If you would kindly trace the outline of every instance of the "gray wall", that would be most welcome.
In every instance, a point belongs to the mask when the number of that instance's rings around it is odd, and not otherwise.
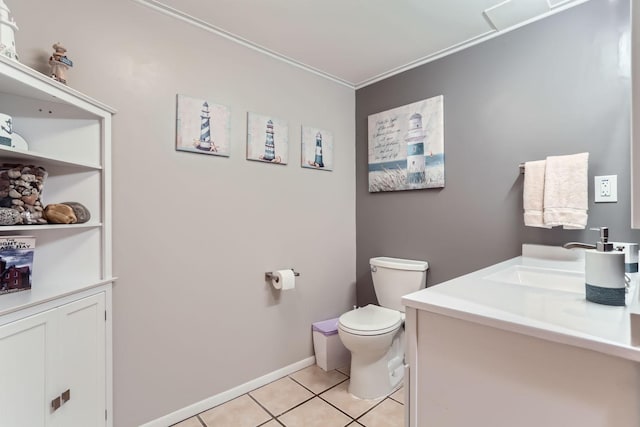
[[[589,151],[589,227],[610,226],[612,240],[640,241],[640,234],[630,230],[629,176],[630,102],[629,49],[623,39],[629,35],[629,1],[594,0],[457,53],[356,91],[356,167],[357,287],[359,305],[375,301],[367,260],[376,255],[428,260],[430,265],[427,285],[433,285],[520,254],[521,243],[560,244],[572,240],[594,242],[598,234],[592,231],[548,230],[524,227],[522,213],[523,176],[519,174],[518,164],[528,160],[543,159],[547,156]],[[444,95],[445,188],[401,192],[367,193],[367,116],[440,94]],[[618,204],[597,204],[593,203],[593,175],[618,174]]]
[[[127,0],[60,0],[53,2],[15,0],[7,2],[20,28],[15,37],[22,62],[46,73],[52,43],[62,41],[75,65],[68,73],[69,85],[118,109],[113,128],[114,273],[119,277],[114,289],[114,420],[117,427],[137,426],[312,356],[311,323],[341,314],[355,303],[355,173],[354,91]],[[231,155],[230,159],[174,151],[176,93],[209,99],[231,107]],[[246,160],[246,111],[272,115],[289,121],[289,165],[277,166]],[[300,168],[300,126],[304,124],[334,131],[334,172],[324,172]],[[264,272],[289,266],[301,272],[297,288],[279,296],[264,282]]]

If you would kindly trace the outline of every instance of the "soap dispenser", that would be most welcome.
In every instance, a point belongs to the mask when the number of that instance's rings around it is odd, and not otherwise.
[[[614,306],[625,306],[626,285],[625,278],[625,256],[623,252],[614,249],[614,244],[608,241],[608,227],[603,227],[594,230],[600,230],[600,239],[596,244],[594,249],[585,250],[585,274],[586,300],[597,303]]]

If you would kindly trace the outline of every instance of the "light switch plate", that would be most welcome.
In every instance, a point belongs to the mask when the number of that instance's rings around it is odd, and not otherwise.
[[[602,203],[617,202],[617,175],[609,175],[607,176],[597,176],[593,179],[595,179],[594,191],[595,195],[595,203]]]

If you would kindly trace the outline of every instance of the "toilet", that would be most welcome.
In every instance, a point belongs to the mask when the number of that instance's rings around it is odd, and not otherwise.
[[[373,399],[389,395],[400,383],[404,375],[404,307],[401,303],[401,297],[425,287],[428,265],[427,261],[421,261],[384,257],[370,258],[370,264],[375,292],[380,306],[371,304],[345,313],[339,317],[338,328],[339,337],[344,345],[351,353],[351,362],[349,392],[357,398],[366,399]]]

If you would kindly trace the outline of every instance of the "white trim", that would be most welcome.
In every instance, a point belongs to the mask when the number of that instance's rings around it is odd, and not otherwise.
[[[522,22],[514,26],[497,31],[493,30],[483,34],[476,36],[457,44],[439,51],[427,56],[391,70],[355,84],[355,89],[357,90],[390,77],[444,57],[486,41],[524,26],[586,2],[590,0],[579,0],[575,1],[567,0],[556,5],[548,12]],[[484,13],[483,16],[490,22]]]
[[[195,17],[181,11],[168,6],[156,0],[132,0],[135,2],[167,15],[183,21],[237,43],[243,46],[254,50],[293,66],[325,78],[334,82],[345,86],[351,89],[355,89],[353,83],[347,81],[289,57],[267,48]]]
[[[213,33],[251,49],[294,66],[350,88],[356,90],[449,55],[493,38],[575,6],[585,3],[590,0],[558,0],[558,3],[552,4],[550,0],[547,1],[551,10],[548,12],[530,19],[508,28],[499,31],[493,30],[469,39],[416,60],[364,80],[358,83],[353,83],[315,68],[248,40],[162,3],[157,0],[131,0],[139,4],[188,23]],[[487,19],[486,14],[482,14]]]
[[[205,399],[142,425],[139,427],[165,427],[179,422],[192,417],[211,408],[219,405],[286,376],[311,365],[315,364],[315,357],[312,356],[277,370],[221,393]]]

